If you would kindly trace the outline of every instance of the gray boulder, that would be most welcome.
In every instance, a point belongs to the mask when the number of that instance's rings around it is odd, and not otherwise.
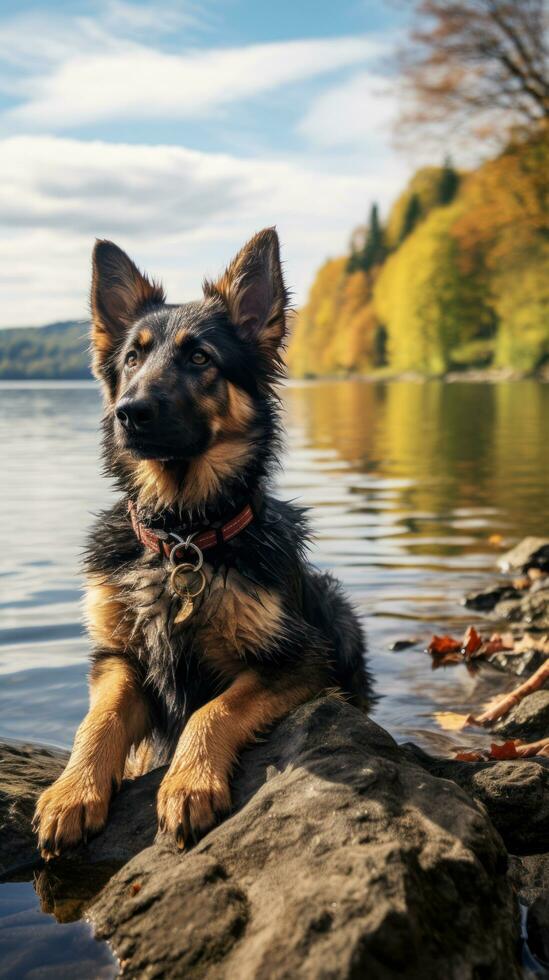
[[[485,806],[492,822],[501,835],[509,851],[518,855],[549,850],[549,759],[526,759],[522,760],[465,762],[430,756],[414,745],[405,745],[404,750],[410,759],[419,763],[432,775],[455,782],[472,797]]]
[[[155,840],[154,796],[161,770],[124,786],[112,808],[108,830],[66,861],[52,862],[41,872],[38,886],[54,906],[68,902],[75,879],[90,885],[85,909],[99,937],[111,941],[128,977],[299,978],[421,977],[518,979],[516,906],[513,888],[506,875],[507,854],[484,809],[455,784],[431,774],[396,745],[391,737],[357,710],[335,699],[324,699],[302,707],[244,755],[233,785],[234,814],[187,853],[179,854],[167,839]],[[33,770],[25,795],[32,796]]]

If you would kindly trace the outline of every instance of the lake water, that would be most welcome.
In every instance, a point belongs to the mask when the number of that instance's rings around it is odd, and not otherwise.
[[[312,556],[317,565],[334,570],[345,584],[365,622],[379,702],[372,715],[400,741],[411,740],[436,753],[451,755],[455,747],[482,744],[490,737],[480,732],[443,733],[434,717],[435,710],[476,711],[488,697],[513,685],[513,679],[487,666],[473,675],[460,665],[434,671],[423,647],[435,631],[461,633],[468,624],[481,621],[460,605],[464,593],[493,580],[498,551],[488,540],[497,533],[509,547],[526,534],[548,534],[549,518],[547,431],[549,385],[527,382],[502,384],[364,383],[355,381],[292,384],[285,390],[288,450],[276,492],[311,506],[315,537]],[[0,386],[0,483],[0,738],[35,740],[68,747],[87,706],[86,674],[89,645],[81,625],[79,556],[92,515],[113,500],[111,486],[100,474],[99,449],[100,396],[92,384],[4,384]],[[0,977],[37,978],[58,975],[93,980],[114,975],[117,967],[107,947],[94,941],[85,922],[57,926],[53,917],[42,913],[31,883],[0,884]],[[400,653],[390,652],[393,641],[412,636],[422,637],[425,643]]]
[[[498,384],[374,383],[351,381],[292,384],[285,391],[288,450],[276,492],[311,506],[315,537],[311,558],[320,566],[333,569],[342,580],[364,619],[379,700],[373,716],[399,740],[411,739],[432,750],[450,755],[456,745],[483,743],[483,733],[442,733],[432,715],[439,709],[470,711],[513,681],[489,667],[472,676],[460,665],[434,671],[422,647],[391,653],[390,644],[401,637],[420,636],[427,642],[433,632],[458,632],[477,619],[460,604],[464,593],[493,579],[498,552],[488,539],[498,533],[510,546],[525,534],[546,534],[549,528],[547,421],[549,414],[549,386],[531,381]],[[100,471],[99,450],[100,396],[93,384],[3,384],[0,388],[0,439],[2,498],[0,516],[0,736],[69,746],[87,703],[86,676],[89,643],[81,627],[79,555],[93,514],[113,500],[111,487]]]

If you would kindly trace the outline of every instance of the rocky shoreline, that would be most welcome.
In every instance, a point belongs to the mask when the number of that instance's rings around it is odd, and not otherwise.
[[[398,746],[387,732],[339,698],[325,698],[301,707],[244,755],[233,782],[234,813],[190,851],[180,855],[168,840],[157,835],[155,797],[163,769],[126,783],[114,801],[106,831],[65,858],[43,865],[36,852],[30,824],[36,795],[62,770],[67,754],[36,746],[0,744],[0,867],[4,881],[34,877],[42,907],[63,921],[85,914],[99,938],[110,942],[124,976],[138,978],[348,978],[439,977],[456,978],[544,976],[549,954],[549,758],[465,762],[432,757],[414,745]],[[549,620],[549,541],[530,539],[505,557],[508,571],[524,577],[532,567],[540,570],[522,590],[506,582],[466,600],[490,615],[505,616],[512,629],[542,636]],[[544,738],[549,732],[549,691],[540,690],[529,695],[491,729],[499,737]],[[494,665],[528,677],[540,662],[510,653]]]

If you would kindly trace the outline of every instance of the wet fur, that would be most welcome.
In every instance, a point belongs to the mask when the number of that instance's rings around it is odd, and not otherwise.
[[[122,499],[98,519],[89,538],[86,561],[88,629],[94,645],[91,676],[92,708],[79,731],[68,770],[42,797],[37,810],[42,851],[47,857],[78,838],[73,810],[66,833],[61,815],[88,791],[74,776],[83,757],[106,751],[97,732],[111,719],[118,734],[110,773],[100,772],[102,803],[88,818],[85,802],[79,817],[83,827],[98,828],[104,820],[112,783],[118,784],[125,760],[135,773],[160,760],[173,760],[159,795],[159,821],[182,843],[207,829],[230,806],[229,776],[238,752],[254,735],[306,699],[336,688],[357,705],[366,707],[371,692],[361,627],[337,581],[311,567],[306,556],[309,532],[304,510],[271,496],[269,481],[278,456],[281,429],[275,385],[283,371],[279,348],[284,337],[287,296],[281,275],[276,234],[267,229],[246,246],[217,283],[206,282],[204,301],[180,306],[166,305],[160,286],[150,283],[115,246],[101,242],[96,252],[92,293],[94,367],[105,388],[104,452],[107,471],[117,480]],[[181,601],[170,589],[168,561],[144,549],[135,538],[127,511],[128,497],[136,502],[142,520],[159,530],[195,530],[210,522],[225,521],[252,499],[256,519],[225,546],[205,552],[206,588],[190,620],[180,626],[173,622]],[[154,394],[159,450],[167,459],[148,458],[126,446],[114,410],[119,398],[138,390]],[[216,359],[197,372],[184,361],[184,351],[197,344],[212,344]],[[132,376],[123,365],[129,347],[138,351],[139,369]],[[179,440],[187,446],[182,457],[168,458]],[[98,782],[86,769],[88,786]]]

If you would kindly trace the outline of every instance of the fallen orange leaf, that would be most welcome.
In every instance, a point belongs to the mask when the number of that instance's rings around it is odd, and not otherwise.
[[[470,717],[471,716],[447,711],[443,711],[439,712],[435,712],[434,717],[437,722],[444,730],[451,731],[458,731],[463,729],[470,721]]]
[[[462,650],[466,658],[469,658],[475,655],[482,645],[482,638],[473,626],[470,626],[465,633],[462,642]]]
[[[501,546],[503,539],[502,535],[497,533],[493,533],[495,534],[490,535],[488,539],[489,544],[496,547]]]
[[[433,654],[440,655],[444,655],[448,653],[457,652],[461,650],[462,645],[460,641],[448,635],[439,636],[435,634],[432,638],[428,647],[428,651]]]
[[[509,740],[501,744],[491,743],[489,758],[493,759],[504,760],[514,759],[518,758],[517,743],[515,740]]]
[[[454,756],[455,761],[464,761],[469,762],[480,761],[484,758],[481,752],[466,752],[465,751],[456,753],[455,758]]]

